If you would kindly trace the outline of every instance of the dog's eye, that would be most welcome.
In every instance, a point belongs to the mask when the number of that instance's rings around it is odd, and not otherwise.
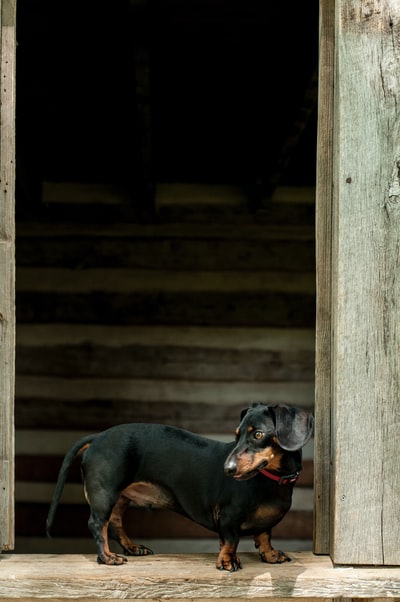
[[[254,439],[259,440],[263,438],[264,434],[262,431],[256,430],[258,431],[255,431],[253,435]]]

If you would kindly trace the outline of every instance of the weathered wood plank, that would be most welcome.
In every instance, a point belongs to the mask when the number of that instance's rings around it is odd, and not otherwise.
[[[400,31],[400,3],[384,0],[377,5],[346,0],[339,0],[336,4],[337,28],[337,48],[336,83],[334,192],[333,305],[333,398],[332,453],[334,481],[332,495],[332,557],[335,562],[351,564],[400,564],[400,474],[398,469],[400,376],[399,363],[400,331],[400,283],[399,260],[400,236],[400,189],[399,176],[400,154],[400,69],[400,48],[397,42]],[[354,483],[355,450],[358,458],[363,458],[361,476]],[[362,508],[368,511],[368,520],[360,520]],[[372,454],[377,461],[365,461]]]
[[[16,384],[16,394],[19,399],[46,399],[53,400],[57,398],[79,402],[83,399],[97,399],[126,402],[133,401],[182,403],[186,402],[191,404],[208,403],[212,406],[233,406],[237,404],[245,405],[256,400],[271,404],[283,403],[302,406],[309,408],[313,407],[313,400],[314,386],[312,382],[266,382],[248,383],[239,381],[233,382],[194,382],[183,378],[178,381],[154,381],[150,379],[104,379],[100,377],[96,379],[88,378],[60,378],[25,376],[18,376]]]
[[[327,556],[315,556],[308,552],[289,553],[293,562],[280,565],[261,565],[257,553],[241,553],[242,570],[232,574],[215,570],[215,554],[157,555],[130,559],[125,565],[118,567],[106,567],[97,564],[95,555],[30,555],[8,554],[0,557],[0,596],[4,599],[19,599],[33,600],[46,597],[58,602],[72,599],[90,602],[101,599],[121,599],[130,600],[145,599],[150,602],[162,599],[179,600],[233,599],[238,602],[251,599],[255,602],[260,602],[266,598],[288,600],[299,597],[305,602],[321,600],[363,598],[383,600],[400,597],[400,568],[350,568],[334,567]]]
[[[89,293],[66,293],[58,294],[50,291],[43,293],[17,292],[17,322],[22,323],[47,323],[51,322],[96,324],[179,325],[250,326],[309,328],[315,327],[315,294],[309,294],[262,291],[258,293],[250,292],[178,292],[174,293],[162,292],[141,292],[121,294],[99,291]]]
[[[102,378],[131,378],[178,379],[184,375],[187,380],[216,380],[267,381],[310,381],[314,379],[314,351],[287,352],[251,350],[246,351],[187,347],[130,345],[112,349],[106,346],[94,345],[88,342],[80,346],[71,345],[65,346],[42,347],[40,339],[36,348],[17,345],[16,364],[16,374],[58,376],[71,376],[76,378],[102,375]]]
[[[167,184],[157,184],[156,191],[157,205],[207,205],[228,206],[237,205],[248,206],[248,195],[244,192],[242,187],[222,185],[208,185],[200,183],[179,183]],[[123,204],[130,200],[125,191],[118,187],[95,182],[86,183],[78,182],[59,182],[43,181],[42,199],[45,204],[54,203],[89,204],[93,203],[106,204]],[[313,204],[315,200],[315,187],[277,187],[272,197],[267,199],[267,203],[298,203]]]
[[[154,422],[156,416],[159,423],[174,424],[179,427],[199,433],[220,433],[227,434],[232,432],[232,425],[236,428],[242,408],[246,407],[246,402],[227,403],[221,404],[205,402],[189,402],[141,401],[137,399],[115,401],[100,396],[96,397],[87,397],[82,394],[81,399],[39,398],[16,398],[16,412],[15,421],[17,428],[36,428],[63,429],[67,424],[69,428],[85,429],[91,432],[105,429],[117,423],[136,422]],[[312,407],[312,397],[307,403],[295,404],[303,407]],[[253,396],[250,400],[256,400]]]
[[[17,236],[16,259],[18,266],[67,267],[77,269],[116,267],[147,269],[190,269],[194,266],[199,270],[236,270],[240,269],[253,270],[257,269],[286,271],[291,272],[314,270],[315,264],[314,239],[296,240],[296,236],[269,240],[264,232],[264,238],[253,239],[250,243],[238,231],[236,240],[231,236],[225,239],[208,238],[207,230],[203,229],[201,238],[189,238],[187,232],[179,237],[170,238],[166,232],[162,237],[131,236],[124,238],[120,235],[112,237],[109,232],[105,236],[93,235],[89,238],[77,235],[60,237],[48,232],[39,237]]]
[[[142,207],[134,207],[125,202],[126,192],[121,193],[120,198],[115,198],[114,192],[111,193],[110,204],[107,200],[107,194],[100,190],[97,200],[92,191],[86,200],[85,193],[80,192],[79,185],[64,195],[61,186],[58,192],[58,198],[46,195],[35,216],[44,222],[54,223],[56,221],[73,223],[77,221],[77,211],[76,202],[79,202],[79,223],[93,224],[94,215],[97,224],[110,224],[110,205],[112,208],[113,222],[135,222],[139,220],[144,222],[154,219],[154,213],[144,215]],[[306,202],[299,198],[297,192],[289,191],[287,198],[284,192],[276,202],[267,202],[255,212],[249,208],[249,202],[229,205],[229,221],[231,225],[253,224],[256,219],[258,224],[263,223],[267,225],[275,224],[285,226],[289,225],[314,224],[314,193],[306,190]],[[226,224],[227,205],[223,203],[216,204],[192,203],[178,204],[165,204],[159,208],[156,214],[157,221],[164,223],[178,220],[189,224],[194,222],[207,224],[211,223],[221,225]],[[25,216],[20,214],[20,224],[25,219],[31,220],[31,214]]]
[[[228,381],[194,382],[183,378],[178,381],[160,381],[149,379],[135,379],[121,378],[117,379],[89,378],[64,378],[32,376],[23,376],[19,375],[16,384],[16,392],[18,399],[53,399],[57,398],[79,402],[85,399],[92,399],[129,402],[130,401],[182,403],[186,402],[194,404],[207,403],[211,405],[232,406],[236,404],[246,404],[253,400],[259,400],[270,404],[285,403],[307,407],[313,407],[313,397],[314,387],[312,382],[243,382],[239,380],[235,382]]]
[[[0,550],[12,550],[14,545],[14,425],[15,339],[14,288],[14,255],[12,237],[10,241],[0,240],[0,271],[2,284],[0,288],[0,424],[0,506],[2,510],[0,514]]]
[[[15,113],[15,60],[16,38],[16,0],[3,0],[0,4],[0,76],[1,80],[0,97],[0,271],[1,275],[0,302],[0,449],[0,550],[11,550],[14,546],[14,502],[13,489],[14,467],[14,368],[15,346],[15,305],[14,222],[15,204],[14,200],[15,188],[15,133],[14,129]]]
[[[284,329],[196,327],[115,326],[68,324],[20,324],[17,333],[16,369],[18,374],[73,376],[78,377],[86,376],[155,378],[182,378],[200,380],[235,380],[305,381],[314,379],[314,329]]]
[[[270,292],[315,294],[315,271],[291,273],[284,278],[281,272],[270,271],[230,270],[206,271],[198,269],[171,271],[161,269],[153,270],[135,270],[116,268],[111,269],[101,268],[93,269],[39,268],[19,267],[17,274],[17,292],[60,292],[82,294],[98,291],[121,293],[161,292],[168,293],[190,291],[200,293]]]
[[[111,349],[130,345],[171,346],[216,349],[259,350],[269,350],[278,352],[297,351],[315,351],[315,329],[291,329],[244,327],[203,327],[189,326],[185,327],[141,326],[113,326],[78,324],[65,325],[57,323],[49,324],[19,324],[16,335],[17,345],[36,348],[40,339],[40,345],[44,347],[51,347],[57,345],[82,345],[89,342],[94,345],[108,345]]]
[[[317,144],[317,156],[316,223],[316,340],[315,371],[315,438],[316,454],[315,469],[316,473],[315,486],[315,523],[314,552],[319,553],[330,553],[330,496],[331,462],[330,453],[331,379],[331,304],[332,220],[333,160],[332,147],[333,141],[334,47],[334,30],[335,0],[320,0],[319,84],[319,114]]]
[[[156,190],[156,200],[158,206],[173,205],[209,205],[226,206],[239,205],[248,206],[248,194],[246,194],[242,187],[221,185],[212,185],[185,183],[174,183],[172,184],[158,184]],[[277,187],[272,196],[263,200],[269,203],[284,202],[313,204],[315,200],[315,191],[314,187],[308,187]]]
[[[259,243],[263,241],[275,242],[286,241],[295,241],[307,243],[315,240],[315,231],[314,224],[282,224],[278,227],[274,224],[264,223],[254,220],[232,225],[226,216],[225,223],[201,222],[182,223],[178,221],[165,222],[155,219],[146,221],[128,222],[113,222],[112,224],[71,222],[56,222],[52,223],[39,221],[18,222],[16,235],[18,241],[41,238],[51,241],[55,238],[60,239],[73,239],[79,241],[89,238],[96,242],[100,239],[125,242],[132,238],[140,240],[159,240],[164,238],[179,241],[193,240],[224,241],[245,241]]]

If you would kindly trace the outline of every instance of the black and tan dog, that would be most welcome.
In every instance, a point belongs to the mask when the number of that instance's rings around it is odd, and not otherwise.
[[[122,517],[129,504],[139,507],[171,509],[218,533],[220,542],[220,551],[217,562],[217,569],[235,571],[240,567],[237,547],[241,536],[253,535],[262,561],[272,563],[279,563],[289,560],[286,554],[273,548],[271,544],[271,530],[290,509],[293,487],[301,469],[301,449],[309,439],[313,430],[313,415],[302,409],[285,406],[269,406],[255,402],[251,407],[243,411],[234,442],[224,443],[212,440],[175,427],[152,424],[124,424],[113,427],[101,433],[88,436],[75,443],[64,458],[47,519],[47,530],[49,534],[70,466],[75,456],[80,455],[86,498],[90,506],[89,528],[96,542],[99,564],[120,565],[127,559],[110,551],[108,537],[115,539],[127,555],[140,555],[153,554],[150,549],[134,543],[126,534],[122,525]]]

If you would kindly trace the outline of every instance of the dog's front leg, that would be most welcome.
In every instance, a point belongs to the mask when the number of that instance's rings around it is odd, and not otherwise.
[[[271,563],[281,563],[292,560],[284,552],[277,550],[272,547],[271,540],[271,531],[267,531],[260,534],[254,536],[255,546],[258,550],[262,562]]]
[[[219,539],[220,549],[220,553],[219,553],[216,565],[217,569],[229,571],[234,572],[241,568],[240,558],[238,557],[236,552],[239,539],[234,537],[228,538],[232,541],[226,541],[220,534],[220,541]]]

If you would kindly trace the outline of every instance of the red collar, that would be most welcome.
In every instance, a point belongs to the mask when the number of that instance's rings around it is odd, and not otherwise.
[[[260,469],[262,470],[258,471],[267,477],[279,483],[279,485],[286,485],[290,483],[295,483],[300,474],[300,472],[298,471],[294,473],[282,476],[279,476],[274,474],[270,472],[265,469]]]

